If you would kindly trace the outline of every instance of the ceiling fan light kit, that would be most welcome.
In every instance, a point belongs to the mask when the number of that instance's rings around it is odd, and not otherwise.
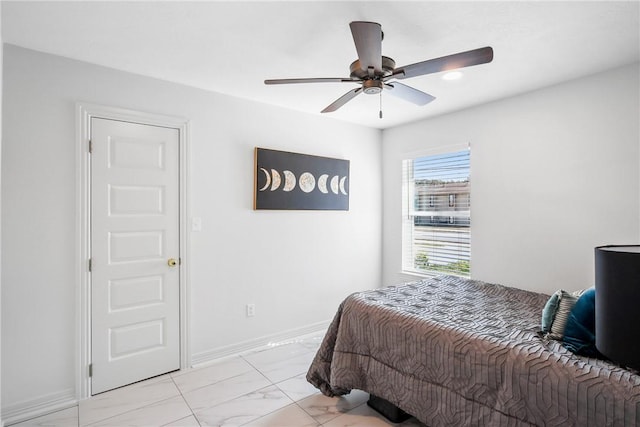
[[[383,82],[380,80],[365,80],[363,83],[363,92],[366,94],[377,94],[381,92],[384,86]]]
[[[396,68],[396,64],[394,60],[381,54],[381,44],[384,36],[379,23],[360,21],[353,21],[350,26],[358,57],[350,66],[350,78],[309,78],[275,79],[265,80],[266,85],[304,83],[352,83],[360,85],[359,88],[350,90],[324,109],[322,113],[334,112],[361,93],[372,95],[380,94],[386,89],[391,94],[399,98],[420,106],[425,105],[434,100],[433,96],[414,88],[395,81],[395,79],[403,79],[457,69],[491,62],[493,58],[493,48],[485,47],[416,63]],[[379,117],[383,118],[381,110]]]

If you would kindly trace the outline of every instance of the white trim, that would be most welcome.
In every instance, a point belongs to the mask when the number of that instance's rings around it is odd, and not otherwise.
[[[88,367],[91,361],[91,300],[90,275],[88,269],[88,261],[90,255],[90,158],[88,150],[88,144],[90,133],[90,120],[94,117],[174,128],[179,131],[180,193],[180,256],[181,260],[180,277],[180,369],[186,369],[190,364],[189,336],[190,284],[188,248],[190,244],[190,235],[187,226],[190,213],[189,198],[190,183],[189,178],[190,129],[189,120],[182,118],[141,112],[119,108],[86,103],[76,103],[76,110],[76,236],[76,305],[77,309],[76,326],[77,345],[76,358],[76,401],[90,397],[90,381]]]
[[[427,279],[442,276],[453,276],[460,277],[466,279],[470,279],[470,276],[460,275],[462,274],[456,274],[453,272],[444,272],[432,271],[402,270],[397,273],[401,274],[414,277],[423,279]]]
[[[20,422],[52,413],[57,411],[66,409],[77,405],[77,401],[75,397],[75,393],[73,389],[68,389],[63,391],[57,392],[16,403],[4,408],[2,413],[4,425],[9,425]]]
[[[217,348],[193,354],[193,368],[219,359],[252,351],[284,341],[319,332],[326,330],[332,320],[328,320],[293,329],[274,334],[267,335],[253,339],[222,347]]]
[[[183,121],[179,131],[180,144],[179,148],[180,164],[179,180],[180,202],[179,222],[180,242],[180,297],[180,370],[188,368],[191,364],[190,335],[190,315],[191,311],[190,302],[190,260],[189,256],[190,240],[191,233],[188,224],[190,223],[191,213],[189,201],[190,183],[190,127],[188,121]]]

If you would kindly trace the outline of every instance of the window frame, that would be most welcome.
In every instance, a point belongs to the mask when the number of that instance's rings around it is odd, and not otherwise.
[[[401,264],[401,273],[428,277],[443,274],[456,275],[469,278],[471,277],[471,177],[471,144],[458,144],[438,149],[405,154],[402,161],[402,228],[401,245],[402,249]],[[415,205],[418,200],[416,194],[414,162],[419,159],[458,153],[462,151],[468,151],[468,159],[464,168],[468,169],[468,174],[466,180],[460,181],[465,183],[461,193],[451,193],[449,187],[441,197],[444,211],[442,217],[435,215],[427,209],[426,215],[414,215],[419,211]],[[440,220],[443,220],[440,230],[457,229],[451,235],[456,235],[459,240],[454,245],[459,253],[445,258],[452,261],[442,264],[443,255],[438,255],[438,250],[434,249],[438,261],[433,262],[429,259],[432,254],[427,250],[419,252],[416,248],[417,233],[415,221],[419,216],[424,216],[430,224],[421,225],[427,229],[431,228],[434,236]],[[421,193],[419,199],[424,201],[425,207],[433,208],[437,211],[438,197],[427,193]],[[435,236],[432,240],[424,239],[431,243],[448,242],[447,237],[443,237],[439,240]],[[451,194],[453,194],[453,206],[451,206]],[[465,218],[456,224],[457,218]],[[418,264],[424,261],[424,269]],[[417,258],[424,253],[424,259]],[[410,171],[407,166],[411,162]]]

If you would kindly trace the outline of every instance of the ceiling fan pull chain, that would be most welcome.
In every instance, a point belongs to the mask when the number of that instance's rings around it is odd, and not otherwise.
[[[379,118],[381,119],[383,118],[382,105],[382,90],[380,93],[380,103]]]

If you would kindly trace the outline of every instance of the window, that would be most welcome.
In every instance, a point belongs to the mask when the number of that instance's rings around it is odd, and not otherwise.
[[[410,159],[403,161],[403,251],[402,264],[403,271],[432,274],[454,274],[470,278],[470,149]]]

